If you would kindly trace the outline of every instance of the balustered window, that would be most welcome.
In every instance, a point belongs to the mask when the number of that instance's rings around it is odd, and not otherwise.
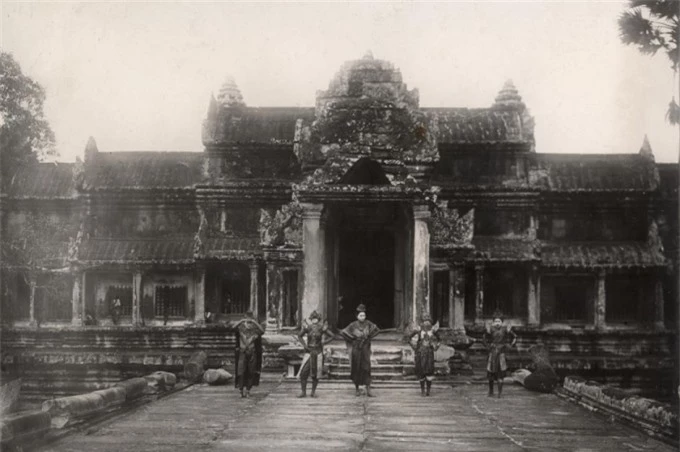
[[[155,316],[160,317],[186,317],[188,294],[188,290],[186,286],[157,286],[155,289]]]
[[[116,285],[114,286],[108,286],[106,293],[105,302],[111,314],[113,307],[113,301],[117,298],[120,302],[120,316],[132,316],[132,285]]]
[[[449,270],[441,271],[434,271],[432,275],[431,294],[431,315],[433,323],[439,322],[442,327],[449,327]]]
[[[225,267],[222,277],[221,291],[222,299],[220,312],[223,314],[243,314],[250,309],[250,276],[248,266],[243,264],[232,264]]]
[[[283,326],[297,326],[298,322],[299,297],[298,282],[298,270],[294,269],[289,270],[284,270],[282,273],[282,306],[283,310],[282,315]]]
[[[654,313],[654,297],[650,278],[646,275],[609,274],[606,278],[605,284],[606,296],[606,307],[605,322],[616,324],[630,324],[643,323],[653,319]]]
[[[42,321],[69,321],[72,317],[72,289],[73,281],[71,277],[66,275],[56,275],[46,274],[38,277],[35,292],[35,311],[37,320]]]
[[[500,311],[505,317],[523,317],[526,315],[527,301],[528,276],[525,270],[521,268],[486,268],[484,272],[483,313],[485,317],[489,318],[493,316],[496,311]]]
[[[595,277],[586,275],[546,275],[541,278],[541,291],[540,295],[541,311],[541,322],[546,323],[559,322],[573,324],[588,324],[593,322],[593,303],[595,292]]]

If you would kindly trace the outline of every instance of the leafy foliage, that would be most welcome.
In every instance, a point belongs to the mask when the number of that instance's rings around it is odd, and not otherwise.
[[[56,155],[54,134],[45,118],[43,109],[45,98],[44,89],[36,82],[29,77],[23,74],[20,67],[11,54],[4,52],[0,52],[0,150],[1,183],[5,187],[18,167],[24,164],[32,163],[49,156]]]
[[[619,18],[618,23],[622,42],[627,45],[634,45],[642,54],[653,55],[660,51],[665,52],[671,63],[671,67],[675,73],[679,70],[680,56],[678,49],[678,38],[680,34],[680,24],[679,20],[680,0],[630,0],[629,7]],[[666,114],[666,119],[673,124],[680,124],[680,109],[674,98],[669,105],[669,109]]]

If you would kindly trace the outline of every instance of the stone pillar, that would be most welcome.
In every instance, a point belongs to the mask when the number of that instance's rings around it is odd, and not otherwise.
[[[461,265],[455,265],[451,267],[449,277],[450,283],[449,288],[450,292],[449,296],[451,305],[449,309],[452,316],[450,324],[454,331],[464,331],[464,315],[465,293],[465,268]]]
[[[604,328],[606,324],[606,273],[603,269],[598,271],[596,286],[596,293],[594,315],[594,324],[596,328]]]
[[[429,312],[429,256],[430,236],[427,221],[431,215],[428,206],[424,205],[413,205],[413,217],[414,221],[413,228],[413,315],[412,320],[418,324],[423,313]]]
[[[135,327],[141,323],[141,304],[143,295],[142,288],[142,273],[138,271],[135,271],[132,276],[132,323]]]
[[[77,326],[82,326],[84,321],[83,310],[82,303],[83,305],[83,289],[82,284],[84,272],[77,271],[75,275],[73,284],[72,293],[72,325]]]
[[[272,333],[278,331],[279,325],[279,306],[280,302],[279,289],[277,282],[277,277],[278,275],[276,266],[271,262],[266,262],[266,298],[267,324],[266,333]]]
[[[35,300],[35,293],[37,282],[36,275],[31,273],[29,276],[29,322],[31,326],[37,325],[36,309]]]
[[[484,313],[484,265],[475,265],[475,288],[476,292],[475,297],[475,317],[474,321],[479,324],[483,323]]]
[[[258,318],[258,261],[253,261],[249,263],[250,273],[250,309],[253,313],[256,319]]]
[[[201,325],[205,324],[205,268],[197,267],[194,273],[194,323]]]
[[[662,278],[661,274],[657,274],[659,275],[655,275],[654,284],[654,324],[656,329],[663,330],[665,327],[664,297]]]
[[[536,326],[540,325],[540,304],[539,281],[540,276],[536,267],[532,266],[529,271],[528,280],[528,295],[527,299],[528,315],[528,325],[532,326]]]
[[[302,215],[303,221],[303,251],[304,257],[303,278],[304,284],[300,318],[305,320],[315,309],[324,318],[326,318],[326,269],[325,235],[324,226],[321,221],[321,216],[323,208],[323,204],[316,204],[302,203],[303,211]]]

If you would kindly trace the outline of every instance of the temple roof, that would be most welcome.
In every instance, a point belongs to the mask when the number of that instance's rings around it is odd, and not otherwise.
[[[666,264],[665,258],[661,252],[646,242],[627,242],[609,243],[605,242],[587,243],[547,244],[542,248],[541,257],[542,264],[549,267],[602,268],[660,267]]]
[[[23,166],[16,172],[8,188],[7,193],[10,197],[17,198],[71,198],[76,194],[74,176],[74,169],[75,163],[38,163],[33,165]]]
[[[101,238],[85,240],[79,247],[78,260],[89,263],[169,263],[173,264],[194,262],[194,237],[189,237],[166,239],[117,239]]]
[[[86,163],[87,168],[83,188],[87,190],[110,189],[175,189],[190,188],[201,179],[202,164],[204,157],[202,153],[194,152],[110,152],[104,153],[100,152],[95,154],[92,161]]]
[[[540,260],[536,252],[537,248],[537,242],[533,241],[512,239],[505,239],[493,237],[478,237],[473,238],[472,243],[475,248],[473,255],[474,260],[493,261],[516,261],[514,262]]]
[[[502,114],[491,109],[485,108],[470,109],[466,108],[424,108],[420,109],[436,124],[436,135],[439,144],[450,143],[497,143],[509,140],[507,124]]]
[[[653,161],[638,154],[536,154],[536,170],[532,176],[532,185],[551,191],[631,191],[640,190],[644,191],[657,189],[658,181]]]
[[[259,237],[248,237],[244,238],[232,237],[210,237],[205,240],[204,257],[210,259],[229,259],[248,258],[253,256],[262,254]]]

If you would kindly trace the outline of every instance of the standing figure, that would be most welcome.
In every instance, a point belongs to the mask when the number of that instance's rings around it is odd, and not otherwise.
[[[120,318],[122,306],[120,298],[116,296],[112,299],[111,304],[111,315],[112,321],[114,325],[118,325]]]
[[[422,317],[422,323],[410,336],[409,343],[414,350],[415,370],[416,375],[420,382],[421,392],[421,396],[430,396],[431,385],[434,378],[435,368],[435,351],[440,347],[440,341],[437,332],[439,324],[433,326],[431,318],[427,313]]]
[[[489,351],[487,366],[487,376],[489,383],[489,397],[493,396],[494,392],[493,384],[495,379],[498,385],[498,398],[501,397],[503,382],[507,368],[505,353],[507,349],[515,345],[517,338],[516,334],[503,324],[503,318],[501,313],[497,312],[494,314],[492,326],[486,330],[484,334],[484,343]]]
[[[322,374],[323,364],[323,357],[324,335],[328,335],[331,339],[334,335],[329,331],[327,322],[320,323],[321,317],[316,311],[313,311],[309,318],[310,323],[304,323],[298,335],[298,339],[305,349],[305,353],[299,374],[301,385],[301,393],[298,397],[302,398],[306,396],[307,381],[311,373],[312,381],[311,397],[316,397],[316,390],[318,383],[318,378]],[[306,342],[304,340],[304,335],[308,336]]]
[[[366,319],[366,307],[361,303],[356,309],[357,313],[357,320],[352,322],[344,329],[340,333],[347,342],[348,352],[350,359],[351,373],[351,377],[356,389],[356,396],[361,396],[359,386],[366,385],[366,394],[369,398],[373,396],[370,390],[371,380],[371,341],[380,331],[376,325]]]
[[[242,397],[249,397],[251,387],[259,385],[260,371],[262,363],[262,350],[261,337],[264,333],[262,326],[254,319],[252,311],[248,311],[244,319],[240,320],[235,326],[238,333],[237,337],[236,358],[236,373],[237,377],[235,380],[236,386],[240,391]]]

